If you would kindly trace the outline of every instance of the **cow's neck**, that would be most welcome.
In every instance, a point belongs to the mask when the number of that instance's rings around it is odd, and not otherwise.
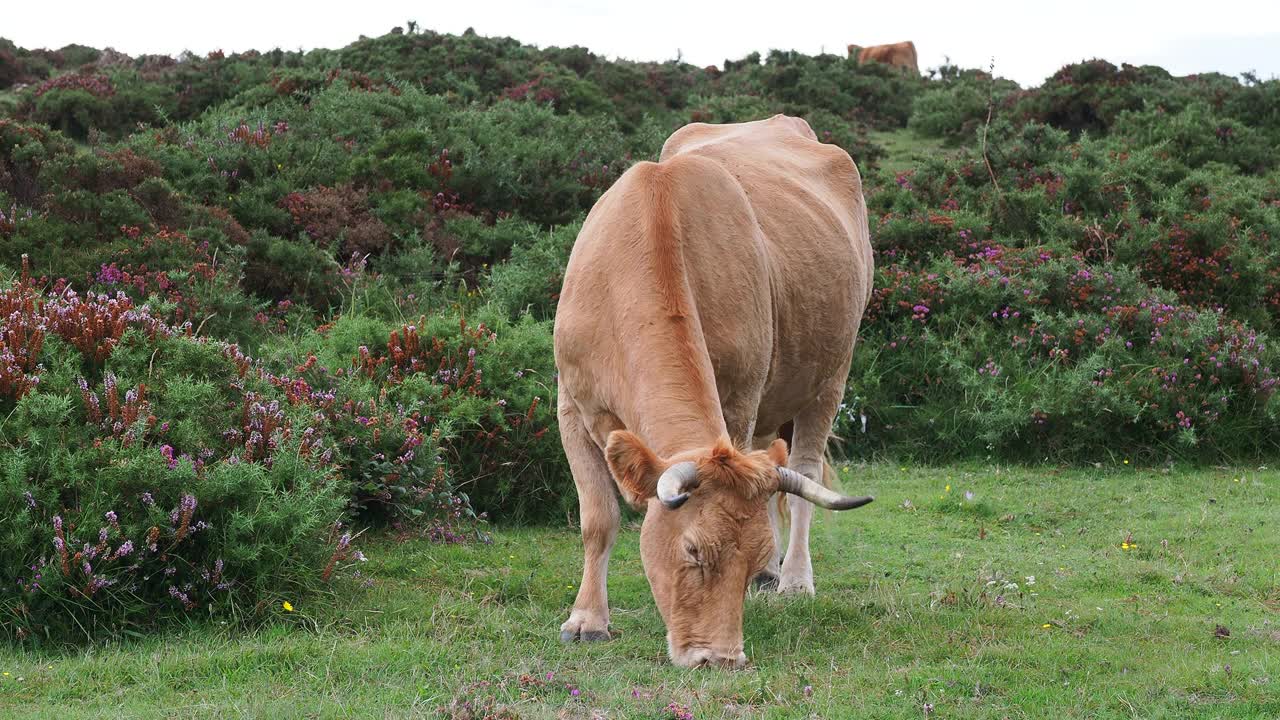
[[[685,259],[684,239],[672,175],[652,170],[645,191],[629,199],[641,220],[621,252],[630,262],[616,280],[629,288],[616,288],[614,297],[624,298],[623,316],[634,337],[618,338],[629,350],[626,357],[628,379],[639,395],[632,397],[639,412],[640,434],[660,456],[669,457],[686,450],[710,446],[726,431],[714,373]]]
[[[641,334],[649,335],[648,341],[630,345],[638,350],[630,356],[632,387],[641,393],[634,400],[637,411],[635,430],[660,457],[670,457],[685,451],[709,447],[727,432],[712,366],[696,317],[688,316],[670,316],[647,325]],[[671,352],[656,352],[640,350],[655,347],[672,348]]]
[[[697,412],[672,412],[667,404],[667,412],[644,412],[645,419],[641,421],[641,428],[639,434],[660,457],[669,458],[686,451],[710,448],[725,432],[725,424],[721,417],[707,417]]]

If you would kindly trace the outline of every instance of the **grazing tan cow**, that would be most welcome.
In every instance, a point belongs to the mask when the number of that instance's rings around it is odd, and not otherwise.
[[[631,505],[647,510],[641,533],[641,558],[667,633],[670,657],[678,665],[743,665],[742,613],[745,593],[753,576],[771,574],[782,591],[814,592],[808,540],[812,503],[839,510],[862,506],[872,499],[844,497],[818,483],[830,429],[844,390],[857,330],[871,291],[872,256],[859,171],[842,148],[818,142],[806,121],[780,115],[767,120],[731,125],[689,124],[666,140],[659,163],[641,162],[629,169],[596,203],[576,240],[565,275],[554,331],[561,436],[577,488],[585,555],[581,588],[560,636],[565,642],[609,639],[606,569],[620,522],[614,482]],[[776,496],[788,493],[792,527],[785,560],[781,560]],[[791,456],[776,430],[794,420]]]
[[[856,57],[860,63],[876,62],[883,63],[909,70],[918,75],[919,73],[916,49],[912,41],[899,42],[899,43],[861,47],[851,44],[848,49],[851,56],[856,52]]]

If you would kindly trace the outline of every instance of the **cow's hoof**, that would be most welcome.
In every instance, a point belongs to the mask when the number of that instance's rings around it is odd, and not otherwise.
[[[592,630],[586,630],[579,632],[572,630],[563,630],[560,635],[560,642],[568,644],[578,641],[585,642],[601,642],[610,640],[611,636],[608,631]]]
[[[811,579],[783,579],[779,585],[778,592],[782,594],[805,595],[814,596],[815,592],[814,586]]]
[[[779,577],[775,574],[768,571],[763,571],[755,576],[753,580],[754,587],[759,591],[772,591],[777,589],[779,585]]]

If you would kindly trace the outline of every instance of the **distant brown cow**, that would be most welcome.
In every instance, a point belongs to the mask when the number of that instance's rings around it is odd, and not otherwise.
[[[640,555],[660,614],[666,623],[670,658],[678,665],[743,665],[743,601],[749,582],[758,575],[775,578],[780,592],[814,593],[808,533],[814,504],[841,511],[867,504],[871,497],[844,497],[819,483],[832,422],[844,394],[856,335],[871,292],[873,262],[860,174],[846,151],[819,141],[805,120],[778,115],[765,121],[726,125],[690,124],[667,139],[658,163],[640,162],[627,171],[596,203],[577,238],[565,274],[554,330],[561,437],[577,488],[585,557],[582,585],[560,638],[568,642],[610,638],[606,575],[620,521],[614,485],[632,505],[647,509],[640,537]],[[792,525],[783,558],[776,494],[787,495]],[[792,421],[790,454],[777,429]]]
[[[888,64],[892,66],[908,69],[917,74],[919,73],[916,49],[913,42],[907,41],[891,44],[862,47],[851,44],[848,48],[850,56],[856,56],[860,63],[876,62]]]

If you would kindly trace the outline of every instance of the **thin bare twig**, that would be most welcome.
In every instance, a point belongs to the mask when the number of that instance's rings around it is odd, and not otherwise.
[[[989,68],[990,82],[988,98],[988,114],[982,131],[981,152],[987,169],[998,197],[1002,202],[1003,194],[988,156],[987,147],[987,137],[994,109],[994,89],[995,85],[994,66],[995,61],[993,56]]]

